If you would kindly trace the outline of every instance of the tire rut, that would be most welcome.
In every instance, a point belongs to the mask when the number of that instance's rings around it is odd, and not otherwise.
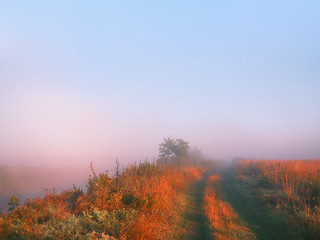
[[[187,236],[183,239],[190,240],[210,240],[212,239],[208,223],[207,217],[204,211],[204,191],[208,177],[206,176],[191,186],[187,195],[187,199],[188,205],[186,210],[184,214],[185,229]]]

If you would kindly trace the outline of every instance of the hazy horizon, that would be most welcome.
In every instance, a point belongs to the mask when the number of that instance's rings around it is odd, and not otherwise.
[[[320,46],[319,15],[320,3],[316,1],[269,1],[265,2],[247,1],[203,1],[199,2],[173,1],[152,2],[144,1],[111,2],[59,1],[52,2],[30,1],[26,2],[0,2],[0,165],[87,166],[92,160],[98,168],[113,168],[116,158],[123,164],[157,157],[159,144],[167,137],[182,138],[211,158],[226,160],[236,157],[267,159],[299,159],[320,158]]]

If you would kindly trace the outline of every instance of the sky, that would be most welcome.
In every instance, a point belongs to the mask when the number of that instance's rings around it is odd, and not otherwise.
[[[0,163],[7,165],[88,165],[92,161],[101,166],[111,166],[117,157],[121,163],[157,158],[159,144],[167,137],[182,138],[201,150],[208,157],[225,160],[237,157],[265,159],[297,159],[320,158],[320,5],[320,1],[231,1],[69,1],[1,1],[0,6]]]

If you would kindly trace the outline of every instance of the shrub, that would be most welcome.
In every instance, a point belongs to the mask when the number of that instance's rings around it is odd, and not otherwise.
[[[119,172],[114,177],[110,177],[107,172],[97,175],[91,165],[92,174],[89,178],[86,192],[74,186],[73,190],[67,191],[57,194],[48,192],[44,198],[29,200],[22,206],[13,210],[11,214],[0,215],[0,239],[151,239],[175,239],[183,233],[180,227],[181,216],[186,206],[182,200],[189,184],[200,178],[201,173],[198,169],[190,167],[186,168],[177,168],[167,165],[161,165],[157,162],[146,162],[130,166],[121,173]]]

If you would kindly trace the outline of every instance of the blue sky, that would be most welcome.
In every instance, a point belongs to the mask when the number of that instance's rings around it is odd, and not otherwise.
[[[320,128],[320,27],[320,3],[316,1],[107,1],[14,1],[0,4],[0,133],[0,162],[25,164],[32,163],[38,164],[79,162],[85,164],[92,160],[99,162],[112,161],[117,157],[124,162],[156,157],[159,143],[167,136],[183,138],[203,150],[206,155],[221,159],[229,159],[236,156],[260,158],[320,158]]]

